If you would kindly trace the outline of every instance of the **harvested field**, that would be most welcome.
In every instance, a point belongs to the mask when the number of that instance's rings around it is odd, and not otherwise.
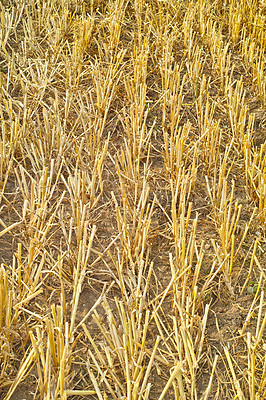
[[[114,400],[215,400],[222,399],[257,400],[266,399],[266,305],[265,296],[266,274],[266,5],[264,0],[2,0],[0,7],[0,286],[0,400],[72,400],[85,399]]]

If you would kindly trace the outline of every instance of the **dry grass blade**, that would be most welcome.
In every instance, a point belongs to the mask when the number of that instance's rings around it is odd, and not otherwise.
[[[233,380],[232,381],[233,387],[234,387],[237,394],[237,397],[242,400],[245,398],[240,386],[239,380],[237,379],[234,368],[229,352],[227,348],[224,348],[224,351],[229,365],[230,371],[232,375]]]
[[[20,384],[27,374],[33,363],[34,357],[34,350],[33,348],[29,351],[28,355],[25,355],[21,362],[18,372],[8,391],[8,392],[4,398],[4,400],[10,400],[12,396],[19,384]]]

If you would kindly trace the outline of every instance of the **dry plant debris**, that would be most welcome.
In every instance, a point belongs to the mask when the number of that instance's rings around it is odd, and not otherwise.
[[[0,396],[1,400],[42,399],[157,400],[266,399],[265,283],[266,247],[266,8],[264,0],[62,0],[3,0],[0,4],[0,259]]]

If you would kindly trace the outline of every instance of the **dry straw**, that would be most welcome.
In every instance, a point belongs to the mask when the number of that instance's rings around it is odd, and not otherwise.
[[[4,0],[0,3],[0,234],[0,397],[9,400],[25,389],[35,397],[47,400],[78,398],[143,400],[160,399],[205,400],[213,398],[265,399],[265,276],[266,169],[264,109],[266,102],[265,51],[265,6],[259,1],[153,0],[34,1]],[[236,309],[241,311],[229,321],[228,315]]]

